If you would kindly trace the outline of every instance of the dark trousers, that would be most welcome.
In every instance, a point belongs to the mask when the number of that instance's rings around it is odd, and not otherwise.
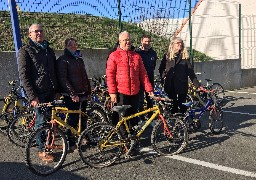
[[[152,108],[153,106],[153,101],[148,94],[144,89],[145,88],[142,88],[139,93],[139,98],[138,102],[139,100],[138,110],[139,112],[144,110],[144,99],[146,99],[147,110],[148,108]],[[151,112],[149,112],[148,115],[148,117],[151,117],[153,113]],[[143,120],[144,120],[144,114],[143,116],[139,117]]]
[[[66,96],[64,98],[65,106],[70,110],[79,110],[80,104],[80,102],[73,102],[71,98],[72,97]],[[76,129],[78,128],[79,118],[79,114],[71,114],[73,113],[69,114],[68,122],[67,123],[72,127]],[[69,143],[69,146],[73,146],[75,145],[75,141],[72,139],[72,135],[71,130],[68,129],[67,131],[67,135]],[[83,131],[86,127],[87,121],[86,117],[82,116],[82,120],[81,125],[82,125],[82,129]],[[84,113],[86,111],[87,101],[83,101],[81,105],[81,109]]]
[[[169,98],[173,99],[173,106],[171,112],[172,114],[177,113],[185,113],[187,111],[187,107],[184,105],[181,104],[186,102],[186,98],[187,94],[181,94],[177,93],[173,90],[170,90],[172,91],[167,92]]]
[[[141,111],[145,110],[144,109],[144,99],[146,99],[147,104],[147,108],[152,108],[153,106],[153,101],[148,94],[144,89],[141,89],[139,93],[139,106],[138,110]]]
[[[138,102],[139,94],[135,95],[131,95],[117,94],[117,101],[118,101],[117,105],[121,106],[122,105],[131,105],[132,107],[128,109],[127,110],[124,115],[127,116],[137,113],[138,107]],[[117,112],[113,112],[112,117],[112,124],[115,125],[118,123],[119,119],[119,114]],[[130,120],[129,121],[131,126],[134,126],[138,124],[138,118],[134,118]]]

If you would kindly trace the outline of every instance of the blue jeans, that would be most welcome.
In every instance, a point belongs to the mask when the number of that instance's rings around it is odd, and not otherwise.
[[[34,108],[35,113],[36,115],[35,126],[35,130],[36,130],[42,127],[45,121],[44,115],[43,114],[41,110],[41,108]],[[38,135],[36,139],[36,144],[37,142],[38,146],[40,152],[43,151],[44,144],[43,141],[44,138],[43,137],[44,135],[42,134],[40,135]]]
[[[48,121],[48,117],[44,116],[50,111],[50,108],[45,109],[47,110],[42,110],[42,108],[40,107],[35,107],[34,109],[36,117],[35,122],[35,130],[39,129],[39,128],[43,127],[44,124]],[[38,98],[39,98],[39,102],[42,103],[50,102],[54,100],[54,93],[50,92],[48,93],[40,94]],[[42,132],[42,134],[38,135],[36,138],[36,143],[38,144],[38,148],[40,152],[42,152],[45,144],[46,132]]]

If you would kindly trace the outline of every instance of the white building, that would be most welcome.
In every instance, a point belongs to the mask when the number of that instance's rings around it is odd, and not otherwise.
[[[239,59],[239,52],[241,52],[241,64],[242,68],[256,68],[256,4],[255,0],[203,0],[195,11],[192,16],[192,47],[197,50],[217,60],[232,59]],[[185,40],[186,46],[190,47],[190,41],[189,22],[184,19],[164,19],[152,20],[153,19],[142,22],[148,24],[150,20],[154,25],[158,24],[159,28],[154,28],[159,30],[158,34],[166,36],[171,36],[176,28],[182,26],[182,23],[186,22],[186,23],[177,36],[178,36]],[[239,51],[239,3],[241,6],[241,51]]]

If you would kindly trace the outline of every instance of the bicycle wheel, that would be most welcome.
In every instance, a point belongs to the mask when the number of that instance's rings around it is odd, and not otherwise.
[[[57,127],[48,126],[44,126],[44,127],[38,129],[30,138],[26,147],[26,163],[29,169],[35,174],[42,176],[46,176],[55,172],[60,168],[64,161],[67,153],[67,141],[65,136],[63,132]],[[39,150],[44,153],[44,156],[38,156],[42,154],[42,153],[39,154]],[[46,157],[52,157],[53,159],[51,160],[47,159]]]
[[[188,135],[186,126],[183,122],[183,121],[179,119],[174,117],[175,118],[166,119],[166,127],[164,124],[161,120],[157,121],[152,131],[151,138],[151,142],[154,150],[161,155],[172,155],[180,153],[186,146],[188,141]]]
[[[3,114],[0,115],[0,130],[2,131],[6,131],[8,128],[9,123],[12,121],[13,117],[13,111],[14,105],[14,101],[10,101],[6,106],[5,110],[4,110]]]
[[[88,165],[92,167],[98,168],[108,166],[112,164],[117,160],[121,153],[122,149],[120,138],[120,135],[117,131],[116,133],[113,126],[108,124],[99,123],[90,127],[84,131],[83,132],[79,138],[78,142],[78,146],[79,154],[83,162]]]
[[[108,120],[104,112],[105,111],[101,111],[103,110],[97,107],[92,107],[91,109],[87,111],[87,125],[88,127],[92,125],[93,124],[102,122],[102,123],[104,122],[108,122]]]
[[[215,90],[216,94],[217,100],[219,103],[223,101],[225,95],[224,90],[224,88],[218,83],[214,83],[211,85],[211,89],[214,90]]]
[[[18,146],[23,147],[27,144],[28,140],[28,138],[34,131],[35,114],[32,112],[28,112],[28,113],[21,115],[13,119],[13,120],[10,124],[8,130],[8,137],[11,142]]]
[[[221,107],[215,107],[211,109],[209,115],[209,127],[212,133],[214,134],[218,134],[222,131],[223,125],[223,112]]]

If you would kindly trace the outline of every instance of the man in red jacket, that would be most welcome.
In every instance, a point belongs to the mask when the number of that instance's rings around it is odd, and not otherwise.
[[[116,50],[109,55],[107,62],[107,66],[106,70],[108,91],[110,95],[112,103],[116,103],[119,105],[130,105],[133,107],[128,109],[125,115],[133,114],[137,112],[140,87],[141,83],[142,84],[151,97],[153,94],[153,88],[149,80],[142,60],[139,54],[132,50],[131,49],[131,39],[130,34],[126,31],[119,33],[119,45]],[[111,122],[115,125],[118,121],[118,116],[114,115]],[[139,120],[133,119],[131,122],[131,126],[137,125]]]

